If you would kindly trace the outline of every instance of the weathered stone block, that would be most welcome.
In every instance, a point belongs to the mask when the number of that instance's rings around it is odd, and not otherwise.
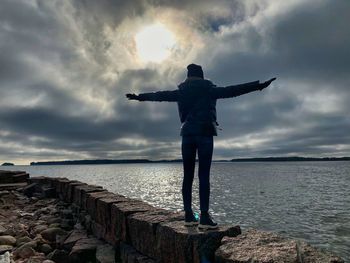
[[[214,255],[215,251],[220,245],[221,239],[225,236],[238,236],[241,232],[239,225],[220,225],[218,229],[214,230],[208,230],[204,231],[200,230],[196,227],[185,227],[183,221],[174,221],[162,223],[157,227],[156,235],[159,252],[159,256],[156,258],[161,262],[170,262],[168,263],[177,262],[191,262],[198,263],[207,260],[214,263]]]
[[[56,189],[52,187],[48,187],[46,186],[42,188],[42,193],[43,197],[48,198],[55,198],[56,196]]]
[[[96,263],[116,263],[116,252],[113,246],[106,244],[105,245],[101,245],[96,248]]]
[[[67,190],[66,201],[71,203],[72,202],[73,202],[74,195],[74,191],[75,187],[83,185],[88,185],[79,181],[70,181],[67,187],[68,188]]]
[[[87,238],[87,232],[84,230],[73,230],[69,235],[64,241],[63,243],[63,247],[68,250],[71,250],[72,248],[78,240],[82,239]]]
[[[27,180],[30,184],[33,183],[41,184],[45,184],[49,182],[48,177],[40,176],[36,177],[31,177]]]
[[[91,231],[93,235],[99,239],[102,239],[105,234],[106,229],[105,228],[104,226],[97,222],[93,220],[91,222]]]
[[[118,195],[115,194],[111,195],[107,196],[109,197],[100,198],[96,200],[96,208],[97,206],[96,212],[97,222],[101,224],[102,225],[104,230],[103,233],[102,237],[109,243],[114,245],[116,240],[115,235],[113,231],[111,213],[111,207],[113,203],[127,202],[131,200],[121,195]]]
[[[55,249],[55,250],[48,254],[47,258],[57,263],[64,263],[71,262],[67,252],[64,250],[59,249]]]
[[[22,181],[17,181],[15,180],[15,176],[19,174],[26,174],[26,172],[24,171],[12,171],[0,170],[0,184],[6,184],[11,183],[24,182]]]
[[[38,184],[36,183],[32,183],[28,185],[23,188],[23,193],[28,196],[32,196],[35,191],[36,193],[36,190],[38,186]]]
[[[61,185],[60,189],[60,193],[62,196],[62,200],[66,201],[64,202],[69,202],[67,195],[68,197],[68,191],[69,185],[71,182],[70,180],[66,180],[62,181],[62,179],[60,183]]]
[[[103,242],[95,238],[90,237],[92,238],[87,238],[78,240],[73,247],[69,255],[72,262],[80,263],[91,262],[95,262],[96,260],[96,250],[97,246],[99,246],[103,244]]]
[[[131,201],[117,203],[113,203],[111,207],[111,230],[114,235],[116,239],[128,242],[130,238],[129,237],[127,223],[127,217],[132,214],[139,212],[151,211],[157,209],[152,206],[144,202],[135,200],[129,200]]]
[[[64,184],[69,182],[69,179],[65,178],[58,178],[55,182],[56,192],[57,196],[62,200],[66,199],[65,198],[64,188]]]
[[[86,207],[82,209],[84,209],[91,215],[94,220],[96,220],[96,213],[97,215],[96,208],[96,201],[98,198],[102,198],[112,194],[106,190],[99,192],[91,192],[87,193],[86,198],[87,198],[85,206]]]
[[[83,209],[87,208],[86,207],[87,200],[88,198],[88,194],[92,192],[102,192],[106,190],[104,189],[100,186],[88,185],[92,187],[84,188],[81,191],[81,200],[80,207]]]
[[[175,213],[162,209],[155,209],[157,210],[137,213],[130,215],[127,219],[127,223],[129,231],[130,239],[130,244],[143,254],[155,259],[159,256],[159,248],[157,242],[156,230],[159,224],[164,222],[181,221],[183,224],[184,214],[182,213]]]
[[[85,195],[86,193],[95,192],[99,192],[103,191],[103,188],[99,186],[87,185],[79,185],[75,187],[74,188],[74,193],[73,202],[79,206],[82,207],[82,196],[84,192],[84,196],[85,197],[84,202],[86,202],[86,198],[87,196]]]
[[[126,197],[121,195],[117,195],[112,193],[113,194],[107,194],[103,197],[97,198],[96,201],[96,218],[99,223],[105,226],[109,226],[111,222],[111,205],[114,203],[127,202],[132,200],[127,198]]]
[[[24,187],[27,186],[27,183],[9,183],[5,184],[0,184],[0,191],[3,190],[23,190]]]
[[[98,198],[102,198],[109,194],[110,193],[106,190],[99,192],[91,192],[86,194],[86,200],[85,207],[82,207],[91,215],[95,215],[90,217],[96,220],[96,201]]]
[[[25,181],[29,178],[29,174],[25,172],[24,173],[14,174],[12,178],[13,178],[13,182],[17,183],[20,182],[27,182]]]
[[[139,253],[136,249],[131,246],[128,245],[123,242],[121,242],[120,247],[120,262],[123,263],[155,263],[157,262],[153,260],[146,256]]]
[[[222,240],[222,244],[215,253],[215,262],[220,263],[237,262],[246,263],[250,262],[263,263],[267,262],[271,263],[284,262],[288,263],[301,262],[334,263],[343,263],[343,260],[336,256],[331,254],[322,252],[304,242],[285,238],[275,234],[250,228],[243,233],[243,234],[236,237],[224,237]]]

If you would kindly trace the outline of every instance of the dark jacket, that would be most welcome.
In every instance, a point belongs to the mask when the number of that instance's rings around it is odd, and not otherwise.
[[[217,135],[216,100],[223,98],[229,98],[239,96],[257,90],[261,90],[261,84],[257,81],[234,86],[222,87],[217,87],[209,80],[198,78],[189,78],[177,86],[179,89],[171,91],[163,91],[139,94],[138,100],[143,101],[168,101],[177,102],[180,120],[182,124],[181,129],[181,136],[199,135],[206,136],[210,136]]]

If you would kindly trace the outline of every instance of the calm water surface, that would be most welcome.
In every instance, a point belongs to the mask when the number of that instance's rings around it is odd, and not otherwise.
[[[214,219],[221,223],[237,223],[244,229],[251,227],[278,233],[284,236],[298,239],[341,256],[346,262],[350,262],[350,162],[276,162],[270,163],[259,162],[255,163],[213,163],[211,177],[211,208]],[[182,182],[182,163],[169,164],[161,163],[159,164],[130,164],[96,165],[46,166],[28,166],[2,167],[0,169],[22,169],[34,176],[64,177],[102,186],[110,191],[146,201],[151,204],[165,209],[182,210],[181,186]],[[193,210],[199,212],[198,187],[198,181],[196,177],[193,189]]]

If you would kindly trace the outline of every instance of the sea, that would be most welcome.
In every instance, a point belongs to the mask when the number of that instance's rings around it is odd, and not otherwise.
[[[350,263],[350,161],[308,162],[213,162],[211,170],[211,182],[210,211],[213,217],[218,223],[227,224],[239,224],[243,231],[250,227],[276,233],[286,237],[304,241],[322,250],[332,252]],[[24,170],[35,176],[63,177],[101,186],[112,192],[148,202],[154,206],[174,211],[181,211],[183,206],[181,192],[183,172],[181,163],[140,163],[137,164],[79,165],[54,165],[1,167],[0,169],[15,170]],[[196,175],[193,187],[193,211],[199,214],[198,179]]]

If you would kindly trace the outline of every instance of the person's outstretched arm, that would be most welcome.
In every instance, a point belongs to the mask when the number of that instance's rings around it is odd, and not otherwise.
[[[171,91],[162,91],[147,93],[142,93],[138,95],[134,94],[126,94],[126,96],[129,100],[148,101],[165,101],[174,102],[178,101],[178,90],[175,90]]]
[[[261,90],[269,86],[276,78],[273,78],[263,83],[259,83],[259,81],[256,81],[238,85],[223,87],[218,87],[213,89],[213,94],[214,98],[218,99],[223,98],[227,98],[236,97],[254,91]]]

